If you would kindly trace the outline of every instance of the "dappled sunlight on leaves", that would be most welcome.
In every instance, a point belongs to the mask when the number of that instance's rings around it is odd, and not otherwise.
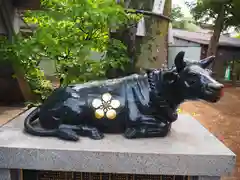
[[[29,24],[34,24],[38,26],[33,32],[26,37],[19,34],[14,38],[14,44],[4,43],[4,51],[0,52],[3,59],[9,59],[18,66],[23,67],[26,79],[29,83],[34,93],[39,95],[43,101],[53,90],[52,84],[46,79],[44,73],[40,69],[39,65],[42,60],[54,61],[56,69],[56,77],[62,81],[60,85],[65,86],[71,83],[80,83],[92,80],[97,80],[106,78],[106,69],[119,68],[123,70],[129,63],[129,59],[125,45],[119,40],[110,39],[110,29],[116,29],[127,28],[138,21],[140,17],[136,15],[126,14],[123,7],[117,4],[115,0],[101,0],[97,1],[93,0],[42,0],[42,10],[34,11],[26,11],[24,14],[24,21]],[[107,54],[99,60],[95,60],[90,57],[92,52]]]

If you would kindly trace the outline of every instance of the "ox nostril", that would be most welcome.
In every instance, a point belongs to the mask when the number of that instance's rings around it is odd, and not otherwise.
[[[222,84],[217,84],[216,87],[217,85],[217,89],[223,89],[224,87],[224,85]]]
[[[210,89],[216,90],[220,90],[224,88],[224,85],[223,84],[209,83],[208,86]]]

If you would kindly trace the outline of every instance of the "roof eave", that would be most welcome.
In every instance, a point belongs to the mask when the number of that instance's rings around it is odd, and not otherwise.
[[[208,45],[210,43],[208,42],[204,42],[200,40],[199,41],[195,39],[192,39],[180,36],[174,35],[174,37],[184,40],[196,43],[204,45]],[[201,42],[200,43],[200,41],[201,41]]]
[[[197,40],[184,37],[175,35],[173,36],[176,37],[176,38],[188,41],[202,45],[209,45],[209,42],[208,42],[204,41],[206,42],[199,40],[200,41]],[[235,47],[240,48],[240,45],[228,44],[220,42],[219,45],[219,46],[230,47]]]

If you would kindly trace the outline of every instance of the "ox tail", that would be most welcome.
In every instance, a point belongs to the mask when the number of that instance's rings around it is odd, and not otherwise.
[[[39,120],[37,120],[39,117],[40,107],[35,108],[32,112],[31,110],[30,114],[25,118],[24,125],[24,130],[28,133],[35,136],[55,136],[55,138],[58,134],[56,133],[58,133],[58,129],[48,130],[42,128],[34,127],[34,124]]]

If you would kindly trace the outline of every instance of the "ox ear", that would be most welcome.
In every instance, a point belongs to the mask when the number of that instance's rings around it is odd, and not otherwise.
[[[204,69],[206,68],[214,62],[215,58],[215,56],[210,56],[206,58],[201,60],[200,62],[200,66]]]
[[[178,72],[182,71],[185,67],[186,65],[186,61],[185,63],[184,58],[185,52],[183,51],[181,51],[176,55],[175,60],[175,64],[177,71]]]

